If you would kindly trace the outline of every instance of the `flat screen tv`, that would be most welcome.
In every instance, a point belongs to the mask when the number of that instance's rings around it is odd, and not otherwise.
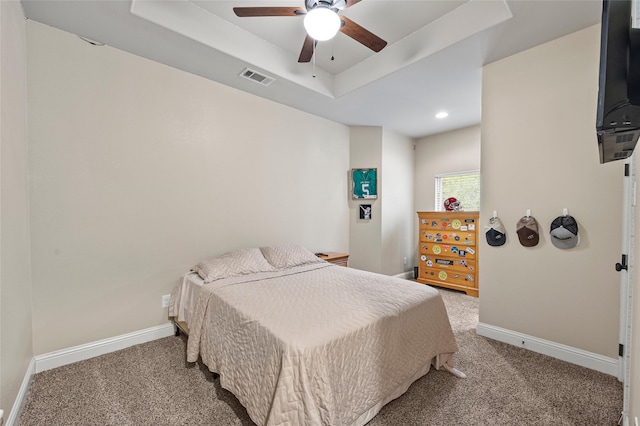
[[[639,0],[603,0],[599,73],[599,84],[596,127],[600,160],[600,164],[630,157],[640,136],[640,30],[636,27],[632,14],[632,9],[639,6],[633,3]]]

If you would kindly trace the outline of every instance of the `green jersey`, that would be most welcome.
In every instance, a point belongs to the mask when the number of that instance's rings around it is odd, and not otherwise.
[[[361,198],[365,199],[370,198],[377,198],[377,182],[376,169],[356,169],[353,173],[353,180],[354,184],[353,193],[353,197],[357,199]]]

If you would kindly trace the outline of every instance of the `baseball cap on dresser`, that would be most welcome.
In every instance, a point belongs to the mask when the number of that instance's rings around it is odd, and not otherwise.
[[[551,241],[554,246],[561,249],[569,249],[575,247],[579,242],[577,221],[570,215],[557,216],[558,217],[552,221],[550,229]]]
[[[485,232],[487,243],[492,246],[500,246],[506,243],[506,234],[504,226],[499,218],[494,216],[489,219],[489,224],[486,228],[490,228]]]
[[[522,246],[529,247],[536,246],[539,242],[539,236],[538,225],[536,219],[528,215],[521,218],[517,223],[517,232],[519,240]]]

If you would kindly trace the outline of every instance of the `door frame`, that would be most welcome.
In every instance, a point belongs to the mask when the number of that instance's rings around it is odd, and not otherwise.
[[[635,153],[625,160],[625,170],[623,182],[622,236],[621,247],[622,255],[626,257],[626,262],[622,262],[623,266],[626,263],[626,269],[620,270],[620,296],[619,341],[620,346],[619,355],[618,378],[623,384],[623,408],[622,415],[626,418],[629,408],[630,373],[631,325],[632,301],[632,282],[634,267],[635,210],[636,206],[636,155]]]

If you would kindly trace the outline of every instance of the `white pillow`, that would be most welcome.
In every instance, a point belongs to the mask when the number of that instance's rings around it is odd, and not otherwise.
[[[228,277],[243,275],[260,272],[274,271],[274,269],[264,257],[259,248],[249,248],[228,252],[200,262],[192,268],[206,283]]]
[[[292,245],[288,246],[278,246],[262,247],[261,249],[264,256],[273,267],[277,269],[284,269],[306,264],[319,263],[325,262],[313,253],[304,247],[296,245]]]

